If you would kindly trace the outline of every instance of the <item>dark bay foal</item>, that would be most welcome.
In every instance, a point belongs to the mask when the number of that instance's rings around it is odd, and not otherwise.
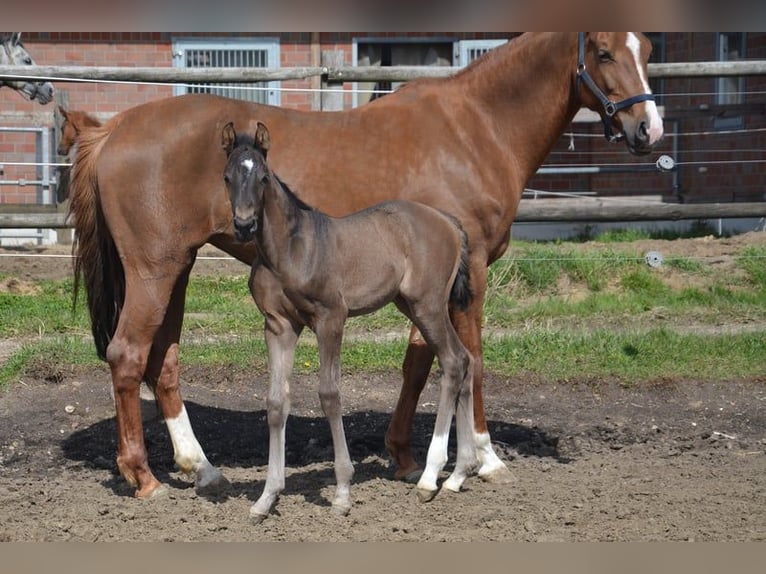
[[[477,460],[473,438],[472,358],[456,334],[449,316],[449,306],[465,307],[469,303],[467,238],[455,219],[433,208],[409,201],[389,201],[342,218],[333,218],[305,205],[282,183],[265,162],[271,139],[265,124],[258,123],[255,136],[237,135],[231,122],[222,129],[222,144],[228,156],[224,177],[232,207],[235,235],[239,241],[255,240],[257,254],[250,277],[250,290],[265,319],[265,335],[269,355],[270,385],[267,402],[267,415],[270,434],[268,471],[264,492],[249,512],[255,522],[265,519],[284,487],[285,426],[290,407],[289,384],[297,341],[305,325],[317,334],[320,365],[319,399],[330,426],[335,454],[334,465],[337,484],[332,506],[343,515],[351,509],[350,487],[353,471],[342,424],[339,388],[341,344],[346,317],[373,312],[391,302],[417,326],[437,356],[442,369],[439,406],[425,469],[416,487],[421,500],[428,501],[437,493],[437,477],[447,461],[448,440],[452,418],[456,414],[457,458],[454,470],[442,486],[457,492]]]

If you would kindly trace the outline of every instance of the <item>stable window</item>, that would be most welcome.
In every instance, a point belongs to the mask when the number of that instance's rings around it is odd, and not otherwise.
[[[649,39],[652,45],[652,52],[648,63],[664,63],[666,58],[665,51],[665,34],[661,32],[644,32],[645,36]],[[658,106],[664,105],[664,92],[665,86],[663,78],[649,78],[649,82],[650,88],[655,96],[655,101]]]
[[[442,38],[387,38],[383,39],[373,38],[354,39],[353,46],[353,62],[358,66],[452,66],[454,40]],[[388,91],[395,90],[405,82],[357,82],[353,101],[355,107],[384,96]]]
[[[508,42],[507,39],[486,40],[465,40],[458,43],[455,56],[456,61],[455,65],[464,67],[493,49]]]
[[[742,32],[723,32],[717,34],[716,48],[717,52],[717,60],[723,62],[740,60],[744,58],[745,36]],[[742,77],[734,76],[724,76],[716,79],[716,104],[722,106],[736,106],[743,103],[744,82]],[[737,109],[725,110],[714,118],[714,126],[719,129],[735,129],[742,128],[744,124],[743,116]]]
[[[356,66],[465,66],[488,51],[508,41],[504,40],[471,40],[457,41],[447,38],[360,38],[353,41],[353,60]],[[383,96],[389,91],[396,89],[405,82],[357,82],[356,87],[357,91],[354,96],[354,106],[358,106]]]
[[[274,38],[197,39],[173,39],[173,66],[185,68],[224,68],[245,67],[266,68],[279,66],[279,40]],[[274,105],[280,105],[279,82],[254,82],[252,83],[203,84],[177,85],[174,90],[175,95],[190,93],[208,93],[243,100]]]

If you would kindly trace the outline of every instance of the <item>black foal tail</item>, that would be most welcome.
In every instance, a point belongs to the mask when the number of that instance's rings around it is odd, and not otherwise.
[[[460,258],[460,262],[457,273],[451,288],[450,297],[450,303],[462,311],[466,310],[472,301],[473,295],[470,286],[469,255],[468,240],[467,235],[457,221],[456,222],[461,232],[462,244]]]

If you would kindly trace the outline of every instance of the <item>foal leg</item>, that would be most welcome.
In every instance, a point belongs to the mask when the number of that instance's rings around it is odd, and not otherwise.
[[[290,396],[289,379],[293,368],[295,347],[303,326],[292,323],[286,318],[266,313],[265,338],[268,350],[269,360],[270,382],[267,400],[267,417],[269,429],[269,451],[267,477],[263,493],[249,511],[251,521],[255,524],[262,522],[268,515],[285,486],[285,428],[290,409]]]
[[[181,397],[179,379],[179,345],[183,316],[186,290],[191,266],[178,279],[169,303],[163,324],[155,336],[154,343],[149,358],[146,380],[153,388],[164,418],[174,449],[174,459],[177,466],[184,473],[195,476],[195,488],[198,494],[217,494],[228,486],[228,482],[219,470],[210,464],[194,434],[187,412]]]
[[[418,497],[425,503],[434,497],[438,489],[437,482],[438,476],[448,460],[448,443],[451,424],[456,408],[459,402],[457,426],[458,438],[458,454],[455,470],[444,485],[451,490],[459,491],[462,484],[473,468],[475,461],[475,454],[472,437],[473,420],[470,382],[471,378],[472,360],[470,355],[462,344],[449,320],[446,309],[435,319],[423,319],[421,314],[417,318],[422,326],[422,332],[438,355],[442,373],[440,384],[440,399],[433,433],[427,456],[426,466],[417,485]]]
[[[433,350],[429,347],[417,327],[412,325],[408,346],[403,364],[403,381],[398,401],[387,430],[385,437],[385,447],[394,460],[397,467],[394,478],[412,481],[417,479],[420,473],[420,467],[414,459],[411,448],[412,430],[412,425],[419,397],[426,383],[435,356]]]
[[[354,471],[347,445],[343,425],[339,386],[340,374],[340,359],[343,328],[345,316],[329,318],[318,322],[316,328],[320,362],[320,377],[319,396],[322,409],[329,423],[334,447],[334,467],[336,478],[336,489],[332,504],[333,511],[341,515],[347,515],[351,509],[350,486]]]
[[[473,368],[474,439],[480,466],[478,473],[480,477],[486,481],[498,484],[511,483],[515,478],[494,451],[491,442],[485,416],[482,389],[483,363],[481,331],[487,271],[484,264],[471,265],[471,286],[473,294],[472,302],[465,311],[453,310],[452,320],[461,340],[473,357]]]

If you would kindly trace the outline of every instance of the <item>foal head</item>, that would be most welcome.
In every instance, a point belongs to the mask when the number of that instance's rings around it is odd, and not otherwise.
[[[15,32],[10,36],[2,38],[2,48],[0,51],[0,65],[23,66],[33,66],[35,63],[31,56],[24,47],[21,42],[21,32]],[[50,82],[36,82],[29,80],[3,80],[1,84],[11,87],[32,101],[36,101],[44,105],[50,102],[53,98],[54,88]]]
[[[264,123],[258,122],[254,138],[246,134],[238,135],[234,129],[233,123],[229,122],[222,130],[222,146],[227,154],[227,162],[224,172],[224,180],[232,207],[235,236],[238,241],[246,242],[253,238],[258,226],[258,217],[262,205],[264,193],[274,177],[266,162],[267,153],[270,146],[270,134]]]
[[[577,80],[582,104],[598,112],[604,123],[606,137],[611,140],[625,138],[629,150],[635,154],[648,154],[663,136],[663,125],[648,83],[647,64],[651,51],[651,42],[640,33],[628,32],[598,32],[581,36],[578,42],[578,57]]]

